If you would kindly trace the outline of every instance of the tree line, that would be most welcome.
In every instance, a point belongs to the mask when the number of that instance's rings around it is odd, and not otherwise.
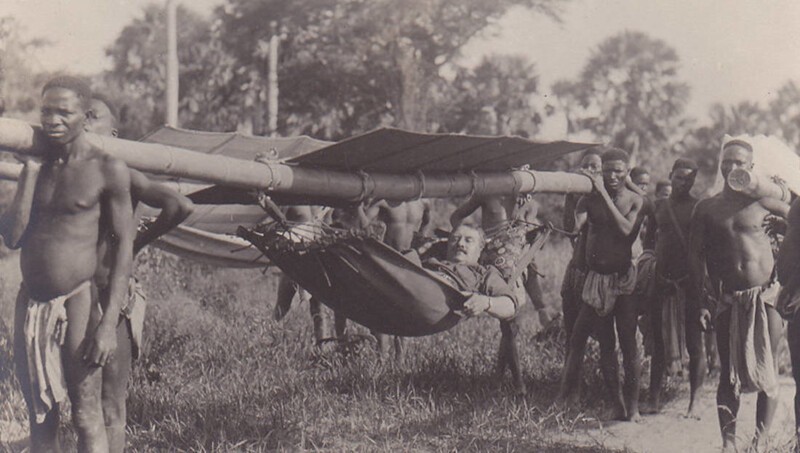
[[[625,31],[605,39],[594,48],[580,73],[574,79],[557,81],[548,91],[541,88],[535,63],[521,56],[487,55],[474,68],[461,65],[458,59],[466,43],[489,30],[513,8],[527,8],[559,22],[565,0],[406,0],[229,0],[206,18],[180,6],[178,12],[178,48],[180,64],[180,122],[185,128],[213,131],[249,130],[256,134],[265,134],[269,41],[274,32],[282,35],[279,64],[280,96],[277,134],[284,136],[304,134],[335,141],[385,125],[418,131],[482,134],[513,134],[546,140],[553,117],[565,118],[563,127],[572,136],[619,146],[631,152],[636,162],[651,167],[658,176],[678,154],[696,158],[705,174],[713,174],[723,133],[762,133],[778,135],[795,149],[800,148],[800,90],[793,80],[778,88],[775,99],[765,105],[754,102],[713,106],[705,123],[689,117],[685,110],[691,95],[689,85],[679,77],[680,57],[668,43],[636,31]],[[163,124],[166,63],[166,14],[162,5],[151,4],[125,27],[106,51],[112,63],[110,70],[92,77],[95,87],[111,95],[121,107],[121,136],[134,139]],[[0,18],[0,88],[8,112],[35,117],[37,87],[46,75],[25,60],[25,54],[45,42],[22,42],[12,18]],[[556,99],[543,99],[541,92],[553,92]]]

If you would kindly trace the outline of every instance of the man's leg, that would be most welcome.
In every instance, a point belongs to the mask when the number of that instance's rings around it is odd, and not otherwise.
[[[325,318],[322,312],[322,304],[316,298],[312,297],[309,302],[309,309],[312,320],[315,346],[321,346],[323,341],[326,337],[327,327]]]
[[[537,272],[537,268],[534,263],[531,263],[523,274],[523,284],[526,292],[531,301],[534,308],[536,309],[539,323],[542,328],[547,327],[551,320],[550,313],[548,313],[545,303]]]
[[[795,382],[796,392],[794,399],[794,410],[796,430],[796,435],[798,438],[798,446],[800,446],[800,311],[795,314],[793,319],[788,323],[787,334],[788,345],[791,359],[792,369],[792,374]]]
[[[773,397],[768,397],[766,393],[760,391],[757,398],[756,421],[756,443],[765,435],[769,434],[770,430],[779,401],[778,394]],[[783,332],[783,323],[782,319],[775,308],[770,306],[766,306],[767,322],[774,362],[775,371],[775,375],[778,376],[777,352],[781,336]]]
[[[706,367],[707,365],[703,342],[704,342],[704,332],[702,332],[699,320],[700,318],[699,301],[690,300],[688,296],[684,303],[685,315],[685,333],[686,343],[689,359],[690,401],[686,416],[690,418],[700,419],[697,414],[695,404],[698,392],[702,386],[707,372]]]
[[[581,284],[577,288],[574,275],[575,271],[570,263],[565,273],[561,291],[562,301],[562,311],[564,326],[566,337],[566,345],[568,350],[572,332],[582,304],[579,291],[583,289]]]
[[[579,383],[582,376],[582,367],[586,344],[589,336],[593,329],[593,325],[596,321],[597,317],[594,311],[591,307],[586,306],[581,308],[576,318],[573,328],[572,335],[568,338],[567,351],[560,386],[559,398],[568,404],[572,405],[577,404]]]
[[[665,352],[664,337],[662,333],[662,315],[663,297],[660,292],[664,288],[659,288],[651,298],[649,314],[650,322],[650,333],[653,343],[652,357],[651,361],[650,376],[649,398],[648,402],[649,406],[645,413],[656,413],[660,412],[660,398],[662,390],[665,371]]]
[[[641,419],[638,406],[639,392],[639,383],[641,370],[639,352],[637,345],[636,338],[638,311],[637,302],[633,296],[618,296],[614,314],[623,360],[623,366],[625,373],[623,390],[624,394],[626,414],[626,420],[637,421]],[[659,332],[655,332],[656,338]]]
[[[500,346],[498,356],[498,364],[497,368],[498,374],[502,375],[507,367],[510,369],[516,392],[519,394],[526,394],[526,387],[522,375],[517,345],[517,337],[519,330],[519,323],[515,318],[507,321],[499,320],[501,332]]]
[[[617,340],[614,328],[614,315],[610,314],[601,318],[595,314],[596,332],[600,348],[600,362],[601,370],[606,386],[610,402],[614,407],[614,419],[619,420],[626,420],[626,412],[619,379],[619,365],[617,357],[616,346]],[[585,305],[581,311],[581,315],[586,311],[591,311],[594,315],[594,309]]]
[[[290,310],[293,298],[297,290],[295,283],[285,274],[281,274],[279,278],[277,300],[274,308],[273,315],[275,320],[282,320],[288,312]]]
[[[43,424],[36,423],[36,418],[33,406],[27,357],[24,325],[28,306],[28,297],[26,291],[21,287],[18,293],[15,308],[14,333],[14,355],[16,375],[28,410],[30,425],[30,431],[31,453],[60,451],[57,435],[60,418],[59,407],[55,407],[47,414]]]
[[[727,310],[717,316],[715,322],[716,336],[719,354],[720,371],[717,398],[719,424],[723,442],[723,451],[735,451],[736,433],[736,418],[738,414],[740,401],[739,396],[730,380],[729,332],[731,312]]]
[[[88,335],[93,335],[100,317],[92,293],[94,288],[87,288],[70,298],[65,304],[68,322],[66,338],[62,351],[62,356],[68,393],[72,406],[72,418],[78,439],[77,450],[83,452],[108,452],[109,448],[104,425],[101,392],[102,394],[102,369],[83,360],[81,346]]]
[[[132,360],[132,338],[129,321],[121,317],[117,327],[117,348],[103,368],[102,373],[102,402],[103,414],[110,452],[124,452],[125,444],[126,409],[127,387],[131,370]]]

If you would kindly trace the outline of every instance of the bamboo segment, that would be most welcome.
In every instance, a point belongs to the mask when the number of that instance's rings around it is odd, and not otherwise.
[[[446,173],[406,175],[382,173],[357,173],[287,165],[280,163],[257,163],[229,157],[202,153],[160,144],[146,143],[88,134],[92,143],[114,156],[123,160],[131,167],[144,172],[190,179],[218,185],[250,189],[260,189],[271,193],[315,197],[324,197],[356,201],[370,198],[400,201],[422,198],[443,198],[481,195],[485,196],[535,192],[587,193],[592,190],[591,180],[583,175],[561,172],[545,172],[529,170],[472,174]],[[43,136],[39,130],[22,121],[0,118],[0,150],[23,154],[41,154],[44,148]]]
[[[17,181],[22,170],[23,165],[15,163],[7,162],[0,162],[0,180],[13,181]]]
[[[744,169],[734,169],[728,176],[727,180],[729,187],[735,191],[739,192],[754,198],[773,198],[789,203],[791,194],[787,187],[755,173]]]

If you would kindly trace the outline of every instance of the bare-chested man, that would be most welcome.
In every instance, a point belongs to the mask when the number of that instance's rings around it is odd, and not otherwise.
[[[769,431],[777,405],[777,367],[772,352],[777,349],[782,322],[774,307],[774,298],[777,287],[773,280],[774,260],[770,241],[763,226],[766,217],[770,214],[786,217],[789,208],[785,203],[772,199],[754,199],[734,191],[726,184],[720,193],[697,204],[691,222],[689,246],[690,272],[692,300],[707,301],[706,294],[711,293],[717,298],[714,319],[720,363],[720,379],[717,393],[718,413],[724,450],[735,451],[736,427],[740,393],[758,391],[755,443]],[[749,143],[734,139],[723,148],[720,170],[725,179],[734,168],[752,169],[753,149]],[[701,308],[701,320],[705,326],[711,322],[711,311],[714,307]],[[707,272],[710,285],[703,284]]]
[[[117,349],[103,368],[102,385],[102,406],[110,452],[123,452],[125,445],[126,404],[127,389],[132,363],[138,356],[141,346],[145,307],[144,294],[135,279],[131,278],[128,297],[121,310],[123,314],[117,326]],[[193,212],[193,205],[190,200],[169,188],[151,181],[140,172],[130,168],[132,205],[134,209],[139,202],[161,210],[156,219],[142,228],[134,239],[134,257],[141,249],[179,224]],[[117,136],[117,112],[112,103],[105,97],[95,93],[91,102],[91,111],[85,129],[99,135]],[[98,264],[94,279],[101,296],[101,301],[106,299],[104,292],[108,291],[112,257],[110,253],[111,237],[102,237],[98,249]]]
[[[21,175],[18,191],[32,186],[26,177],[36,177],[33,194],[17,194],[12,211],[28,203],[30,216],[21,239],[21,266],[24,288],[17,304],[15,319],[15,352],[18,374],[30,414],[32,451],[58,451],[57,431],[59,419],[58,405],[68,393],[72,405],[73,423],[78,436],[78,451],[107,452],[109,448],[102,410],[102,369],[117,348],[117,329],[121,307],[125,304],[133,256],[134,227],[131,200],[130,172],[123,162],[108,155],[89,142],[84,131],[87,115],[90,111],[91,91],[85,83],[72,77],[57,77],[48,82],[42,92],[41,119],[46,148],[39,171]],[[107,290],[99,293],[102,314],[97,308],[98,291],[93,281],[98,267],[98,245],[109,237],[108,254],[110,259]]]
[[[626,187],[629,157],[625,151],[618,149],[609,149],[602,154],[602,178],[592,178],[594,191],[580,199],[576,211],[575,229],[579,230],[588,220],[586,251],[587,274],[582,295],[583,303],[574,326],[562,378],[560,399],[572,402],[576,400],[587,338],[592,331],[596,332],[600,345],[602,371],[614,405],[616,418],[636,421],[640,418],[638,403],[640,366],[636,338],[638,308],[632,295],[636,281],[636,271],[632,264],[631,247],[638,233],[641,220],[642,197]],[[620,392],[616,352],[615,321],[625,370],[624,401]]]
[[[655,201],[655,214],[648,219],[644,243],[646,249],[654,249],[656,258],[655,279],[655,289],[650,302],[650,329],[653,336],[654,346],[651,368],[650,395],[648,412],[660,412],[660,399],[663,380],[667,363],[676,360],[680,366],[684,342],[689,354],[690,396],[688,415],[694,416],[696,393],[702,385],[706,366],[702,335],[699,322],[700,302],[686,298],[689,286],[688,263],[687,258],[688,254],[689,226],[693,210],[698,200],[690,194],[698,169],[695,161],[682,158],[675,161],[669,176],[673,190],[668,198]]]
[[[464,219],[480,208],[482,229],[487,235],[487,240],[495,243],[491,254],[484,252],[481,264],[497,266],[504,278],[509,279],[515,270],[515,261],[519,256],[525,241],[524,229],[515,229],[514,223],[518,221],[524,224],[537,224],[538,204],[528,196],[485,196],[471,198],[452,213],[450,221],[454,229],[460,225]],[[520,394],[527,393],[522,375],[516,343],[516,339],[519,329],[519,324],[515,318],[508,321],[500,320],[501,340],[498,357],[497,373],[503,373],[507,367],[510,369],[516,390]],[[538,273],[535,265],[532,261],[522,278],[524,289],[537,311],[540,324],[545,325],[549,320],[538,279]],[[520,303],[524,302],[524,294],[520,294]],[[509,282],[512,287],[520,282]]]
[[[410,250],[415,233],[422,232],[427,226],[430,221],[430,203],[426,200],[418,200],[403,202],[390,202],[386,200],[380,200],[367,209],[366,214],[370,220],[377,218],[387,226],[383,241],[397,251],[402,252]],[[391,336],[377,332],[372,332],[377,339],[379,352],[383,355],[388,355],[391,343]],[[395,359],[402,359],[402,337],[394,336]]]
[[[573,253],[565,271],[561,291],[563,316],[567,347],[569,343],[575,321],[582,305],[582,294],[586,271],[586,237],[588,226],[586,225],[576,231],[575,226],[575,211],[582,194],[566,194],[562,224],[566,232],[575,232],[573,242]],[[580,163],[579,171],[593,178],[601,174],[602,168],[601,153],[599,149],[594,148],[587,151],[583,156]]]

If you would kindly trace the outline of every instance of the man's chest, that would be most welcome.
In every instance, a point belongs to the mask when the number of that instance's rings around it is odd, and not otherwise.
[[[769,213],[756,202],[745,205],[730,205],[719,203],[710,211],[709,218],[709,225],[712,234],[724,235],[739,235],[764,234],[764,220]]]
[[[44,166],[38,178],[34,195],[34,210],[56,214],[73,214],[92,209],[99,204],[103,188],[103,180],[98,169],[90,164],[85,165],[65,164],[58,163],[51,165]]]

